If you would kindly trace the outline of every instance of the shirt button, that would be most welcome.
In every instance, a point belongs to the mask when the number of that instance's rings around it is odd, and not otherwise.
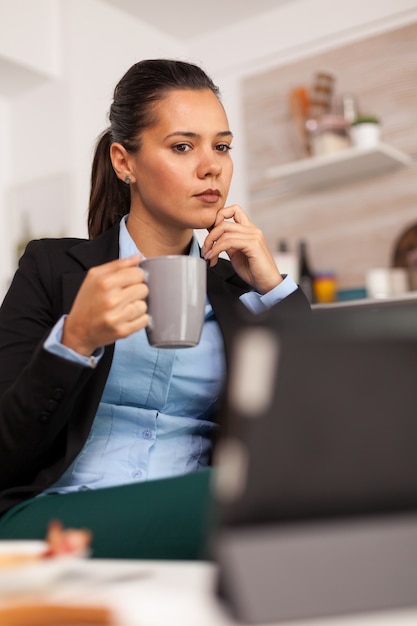
[[[135,478],[140,478],[142,476],[142,472],[141,470],[137,470],[133,472],[132,475]]]
[[[48,421],[50,416],[50,413],[47,411],[42,411],[38,418],[39,422],[44,423]]]
[[[79,491],[88,491],[91,489],[86,485],[82,485],[79,487]]]
[[[152,437],[152,433],[150,429],[145,429],[142,434],[143,438],[146,439],[150,439]]]

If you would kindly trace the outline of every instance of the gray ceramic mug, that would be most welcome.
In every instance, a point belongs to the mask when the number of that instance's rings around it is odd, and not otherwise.
[[[140,266],[145,272],[145,279],[149,289],[149,294],[147,300],[150,322],[146,329],[148,340],[151,345],[157,348],[182,348],[195,346],[199,343],[204,321],[206,297],[206,262],[201,258],[182,255],[168,255],[149,258],[143,261]]]

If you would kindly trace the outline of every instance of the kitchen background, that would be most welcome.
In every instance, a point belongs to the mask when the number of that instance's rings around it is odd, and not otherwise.
[[[417,23],[319,54],[245,78],[242,88],[246,134],[246,151],[249,193],[252,216],[267,235],[270,245],[274,248],[280,239],[285,239],[290,249],[296,250],[300,239],[306,239],[311,267],[317,271],[331,270],[335,272],[340,288],[363,287],[367,268],[391,266],[395,245],[405,229],[417,223],[417,164],[413,160],[409,166],[395,168],[366,178],[361,170],[348,182],[333,183],[332,173],[325,177],[319,189],[300,189],[303,184],[303,174],[289,189],[276,166],[300,159],[300,142],[295,131],[289,105],[289,94],[294,87],[305,85],[311,90],[316,72],[325,72],[334,77],[334,94],[333,107],[337,112],[339,97],[349,94],[355,96],[358,110],[376,115],[381,122],[382,141],[417,160]],[[349,164],[342,164],[342,177],[349,174]],[[266,173],[274,168],[276,172],[272,181]]]
[[[223,99],[235,137],[234,160],[236,170],[228,202],[241,204],[264,230],[271,246],[284,237],[293,249],[301,237],[306,239],[313,269],[334,269],[341,287],[362,285],[364,270],[375,265],[388,265],[396,238],[408,225],[417,221],[416,163],[373,178],[301,193],[285,190],[279,176],[273,181],[267,178],[267,170],[299,158],[288,108],[288,92],[297,85],[310,85],[317,71],[328,71],[334,74],[337,93],[355,93],[362,108],[381,117],[383,141],[408,155],[416,155],[417,89],[417,0],[382,0],[365,3],[361,0],[282,0],[255,3],[259,14],[245,15],[238,0],[223,1],[210,7],[211,26],[205,18],[206,4],[196,2],[187,10],[187,1],[170,5],[181,19],[170,26],[150,20],[141,2],[109,0],[0,0],[0,298],[4,294],[16,267],[18,254],[28,237],[53,236],[85,236],[91,158],[96,137],[107,124],[107,113],[114,85],[130,65],[141,58],[167,56],[195,61],[203,66],[221,87]],[[236,20],[225,19],[232,5],[235,9]],[[166,1],[162,0],[160,11],[168,11]]]

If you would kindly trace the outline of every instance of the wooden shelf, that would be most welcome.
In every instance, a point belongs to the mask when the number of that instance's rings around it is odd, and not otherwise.
[[[402,167],[408,166],[413,158],[385,143],[381,143],[374,147],[365,149],[352,147],[345,150],[328,155],[307,158],[271,168],[266,173],[267,179],[274,181],[285,190],[299,191],[323,188],[345,183],[386,173]]]

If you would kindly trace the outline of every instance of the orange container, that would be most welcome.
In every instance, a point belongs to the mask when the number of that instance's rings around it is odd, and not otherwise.
[[[330,303],[336,301],[337,291],[337,283],[335,274],[331,272],[323,272],[315,274],[313,285],[313,289],[314,301],[317,303]]]

